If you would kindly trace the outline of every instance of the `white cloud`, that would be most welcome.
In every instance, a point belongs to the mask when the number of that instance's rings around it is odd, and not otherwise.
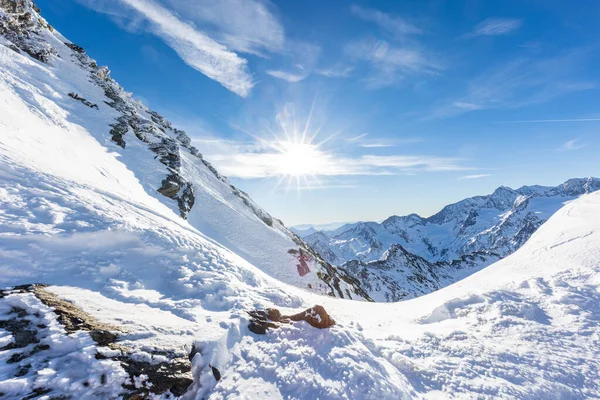
[[[483,178],[491,176],[490,174],[478,174],[474,175],[468,175],[457,178],[459,180],[470,180]]]
[[[373,142],[369,143],[364,143],[360,144],[360,147],[367,148],[376,148],[393,147],[394,145],[394,143],[390,142]]]
[[[423,140],[419,137],[393,138],[371,138],[368,133],[364,133],[346,140],[353,143],[359,147],[366,148],[378,148],[393,147],[404,144],[408,144],[420,142]]]
[[[424,33],[421,29],[408,22],[403,18],[395,16],[376,10],[361,7],[357,5],[353,5],[351,8],[351,12],[358,17],[376,24],[381,28],[391,33],[399,36],[419,34]]]
[[[366,61],[370,63],[373,70],[371,75],[367,77],[366,81],[370,87],[377,88],[390,85],[410,75],[423,74],[438,74],[443,68],[439,62],[435,60],[418,45],[398,47],[393,45],[389,42],[372,38],[368,38],[347,44],[345,50],[348,56],[354,59]]]
[[[585,145],[585,144],[580,143],[580,139],[573,139],[566,142],[561,146],[559,150],[566,151],[571,151],[580,149],[586,146]]]
[[[286,67],[279,69],[274,69],[266,71],[269,75],[292,83],[301,81],[307,78],[313,73],[321,52],[321,47],[308,42],[298,41],[288,41],[285,50],[282,54],[280,63]]]
[[[389,40],[382,40],[374,35],[366,38],[348,43],[345,47],[345,55],[355,62],[359,61],[368,62],[371,66],[370,71],[364,80],[368,87],[379,88],[391,85],[405,79],[410,75],[423,74],[436,74],[444,69],[438,58],[430,55],[423,44],[416,40],[416,36],[424,33],[422,29],[414,25],[403,18],[376,10],[353,5],[350,11],[356,16],[364,20],[374,23],[386,33]]]
[[[461,97],[450,99],[440,104],[426,118],[444,118],[478,110],[517,108],[546,102],[570,93],[596,88],[598,84],[580,79],[582,66],[586,65],[585,60],[589,53],[584,48],[565,52],[554,57],[533,59],[529,58],[517,58],[483,72],[469,81],[465,92]]]
[[[477,110],[482,109],[482,106],[479,104],[470,103],[461,101],[458,101],[453,104],[457,109],[472,110]]]
[[[496,123],[559,123],[582,122],[600,122],[600,118],[572,118],[570,119],[552,119],[530,120],[524,120],[504,121],[500,121]]]
[[[277,185],[276,189],[284,191],[289,191],[291,187],[295,191],[312,191],[319,190],[342,189],[354,189],[359,187],[358,185],[348,184],[334,184],[324,183],[316,181],[312,181],[310,182],[301,182],[297,185]]]
[[[303,80],[308,76],[305,74],[298,74],[296,73],[277,70],[267,70],[266,73],[276,78],[292,83],[298,82]]]
[[[302,169],[309,175],[316,177],[410,174],[425,172],[458,171],[471,169],[463,165],[464,160],[459,158],[412,155],[379,156],[375,155],[352,156],[332,153],[315,147],[310,150],[310,159],[305,160],[310,166],[310,170]],[[285,176],[286,165],[288,156],[262,144],[252,144],[247,142],[223,141],[212,138],[194,140],[207,160],[213,163],[225,176],[249,179]]]
[[[475,28],[473,33],[466,36],[489,36],[506,35],[511,33],[517,30],[521,26],[522,22],[518,19],[496,18],[488,18],[478,24]]]
[[[261,55],[265,52],[279,52],[283,50],[285,42],[284,28],[270,9],[270,3],[260,0],[196,0],[192,1],[180,0],[161,0],[180,15],[202,27],[203,31],[207,32],[218,41],[237,51]]]
[[[339,63],[331,67],[324,69],[319,69],[314,72],[318,74],[326,77],[333,78],[345,78],[349,77],[354,69],[354,67],[342,64],[343,63]]]
[[[186,63],[240,96],[245,97],[249,94],[254,84],[252,78],[247,69],[247,60],[239,56],[224,44],[238,51],[257,52],[262,49],[271,50],[278,49],[282,44],[283,32],[262,3],[250,0],[244,2],[245,7],[233,7],[238,0],[229,0],[215,3],[206,1],[191,3],[169,1],[171,6],[177,6],[181,13],[175,9],[166,7],[154,0],[117,0],[109,2],[97,0],[78,0],[97,11],[109,14],[126,28],[138,31],[147,31],[159,37],[172,48]],[[199,30],[194,23],[183,20],[176,15],[183,15],[184,10],[187,17],[210,22],[216,27],[214,36],[223,41],[221,43]],[[226,14],[219,14],[225,10],[227,4],[231,7]],[[202,2],[206,7],[199,7]]]
[[[364,138],[370,134],[367,132],[348,139],[348,140],[353,142],[355,141],[359,141],[359,140]]]
[[[385,156],[366,155],[361,157],[358,161],[361,164],[367,166],[371,169],[375,167],[390,167],[391,171],[396,170],[404,172],[429,171],[451,171],[466,170],[470,169],[460,164],[465,160],[455,158],[424,156],[407,156],[403,155]]]

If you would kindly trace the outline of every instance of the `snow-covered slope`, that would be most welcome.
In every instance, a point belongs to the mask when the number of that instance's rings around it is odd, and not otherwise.
[[[1,152],[6,161],[55,174],[105,190],[119,182],[133,181],[128,184],[163,204],[175,214],[187,219],[190,226],[282,281],[334,296],[350,298],[366,298],[356,281],[325,262],[279,221],[260,208],[243,192],[234,187],[204,159],[184,132],[173,127],[165,118],[136,101],[110,77],[110,71],[87,56],[83,49],[64,38],[42,19],[31,2],[6,0],[0,9],[0,74],[2,113]],[[86,167],[86,160],[94,157],[102,161],[104,167]]]
[[[429,218],[423,218],[415,214],[402,217],[392,216],[381,223],[365,222],[345,225],[333,231],[318,231],[304,237],[305,241],[322,255],[324,259],[343,268],[360,280],[363,287],[375,301],[394,301],[427,293],[457,281],[485,266],[512,253],[526,242],[529,238],[548,218],[565,204],[583,195],[600,189],[600,179],[596,178],[572,179],[557,187],[527,186],[515,190],[501,186],[492,195],[469,198],[448,206]]]
[[[118,342],[133,359],[162,364],[195,350],[187,398],[357,399],[479,398],[484,399],[597,398],[600,394],[596,376],[600,366],[600,194],[593,193],[568,204],[537,231],[527,243],[514,254],[453,285],[427,295],[400,303],[368,303],[318,296],[274,280],[229,251],[213,243],[135,185],[124,177],[120,191],[101,193],[91,186],[39,171],[2,163],[2,212],[0,222],[0,287],[36,281],[51,284],[47,291],[69,301],[103,323],[118,329]],[[124,364],[110,357],[116,351],[93,341],[85,330],[67,333],[51,309],[30,292],[3,292],[0,301],[0,391],[11,400],[41,392],[56,397],[67,394],[79,398],[114,398],[132,385]],[[287,312],[304,308],[321,303],[338,323],[328,330],[318,330],[305,323],[285,325],[262,336],[249,332],[247,310],[276,306]],[[18,321],[26,321],[39,343],[7,348],[18,339],[9,328]],[[148,380],[142,373],[134,379],[142,389]],[[219,369],[221,378],[217,383],[210,366]]]
[[[56,42],[60,57],[48,64],[36,61],[3,46],[0,53],[0,287],[37,283],[51,285],[0,290],[0,391],[3,399],[111,399],[131,396],[154,398],[216,399],[548,399],[600,399],[598,375],[600,368],[600,193],[588,194],[563,206],[513,254],[455,284],[416,299],[392,304],[380,304],[322,296],[280,281],[203,233],[179,215],[177,202],[166,201],[147,186],[127,157],[137,144],[132,134],[124,150],[105,139],[106,127],[96,112],[114,112],[98,103],[99,111],[63,94],[77,87],[69,80],[58,79],[62,63],[72,62]],[[285,324],[260,336],[249,331],[249,310],[276,307],[288,315],[321,303],[338,324],[322,331],[304,322]],[[12,4],[12,0],[0,0],[2,7]]]

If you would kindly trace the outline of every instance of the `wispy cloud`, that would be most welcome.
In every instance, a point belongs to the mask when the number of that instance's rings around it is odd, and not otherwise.
[[[354,69],[353,66],[346,65],[339,63],[335,65],[327,68],[318,69],[314,72],[320,75],[331,78],[348,78],[351,74]]]
[[[384,30],[390,33],[401,36],[407,35],[422,34],[423,31],[403,18],[382,12],[381,11],[362,7],[354,4],[351,8],[351,12],[360,18],[374,23]]]
[[[461,164],[466,160],[458,158],[439,157],[429,156],[412,156],[400,155],[386,156],[364,155],[358,160],[360,164],[373,168],[392,168],[384,172],[391,173],[395,170],[401,172],[434,171],[452,171],[469,170],[470,168]]]
[[[471,34],[466,35],[467,37],[484,36],[491,36],[506,35],[511,33],[517,30],[522,24],[521,20],[517,19],[499,18],[488,18],[477,25],[474,30]]]
[[[370,70],[364,81],[368,87],[376,89],[394,84],[405,79],[410,75],[425,74],[436,74],[444,69],[438,57],[434,57],[416,37],[424,33],[422,29],[399,16],[392,15],[378,10],[366,8],[357,5],[353,5],[350,10],[356,16],[366,21],[372,22],[379,27],[383,34],[374,34],[359,40],[352,41],[345,46],[345,56],[356,63],[361,62],[370,64]],[[387,40],[382,40],[380,36],[386,37]]]
[[[363,143],[359,145],[360,147],[367,148],[380,148],[391,147],[395,146],[395,144],[391,142],[373,142],[369,143]]]
[[[331,184],[327,183],[311,182],[308,184],[302,182],[296,186],[292,186],[294,191],[315,191],[319,190],[342,189],[354,189],[359,187],[358,185],[348,184]],[[290,186],[279,185],[277,188],[279,190],[286,191],[290,191]]]
[[[363,133],[354,137],[348,139],[348,141],[349,141],[353,142],[358,141],[364,138],[369,135],[368,131],[367,133]]]
[[[372,67],[372,74],[365,79],[368,85],[373,88],[378,88],[390,85],[411,75],[422,74],[436,74],[443,70],[441,64],[420,47],[415,45],[411,47],[398,47],[393,45],[389,42],[372,38],[367,38],[347,44],[345,51],[348,56],[356,60],[360,60],[368,62]]]
[[[466,91],[461,97],[447,100],[430,112],[427,118],[444,118],[478,110],[510,108],[517,108],[546,102],[570,93],[597,88],[597,83],[590,81],[586,81],[579,72],[588,56],[588,52],[585,48],[568,51],[554,57],[533,59],[529,58],[518,58],[483,72],[468,83]]]
[[[470,180],[483,178],[491,176],[490,174],[477,174],[473,175],[467,175],[457,178],[457,180]]]
[[[192,1],[178,0],[162,0],[178,14],[195,23],[217,41],[226,45],[233,50],[241,52],[262,55],[266,52],[280,52],[284,50],[286,40],[283,26],[272,12],[270,3],[262,0],[196,0]]]
[[[292,83],[298,82],[303,80],[308,76],[305,74],[298,74],[296,73],[277,70],[267,70],[266,73],[276,78]]]
[[[314,71],[321,53],[321,47],[312,43],[300,41],[288,41],[285,50],[281,55],[280,64],[285,67],[278,69],[272,69],[265,72],[270,75],[276,78],[284,80],[291,83],[298,82],[305,79],[311,75]]]
[[[370,155],[352,156],[325,151],[316,147],[310,150],[311,157],[309,161],[311,166],[310,175],[317,177],[376,175],[414,174],[419,173],[470,170],[464,164],[466,160],[458,158],[421,155],[398,155],[388,156]],[[283,176],[289,156],[279,152],[270,147],[246,142],[222,141],[212,138],[206,139],[195,139],[207,160],[215,164],[220,171],[226,176],[247,179],[275,177]]]
[[[529,120],[525,120],[503,121],[499,121],[495,123],[504,123],[508,124],[515,123],[561,123],[584,122],[600,122],[600,118],[572,118],[570,119],[551,119]]]
[[[392,138],[373,138],[369,136],[369,133],[364,133],[357,136],[347,139],[350,143],[351,142],[359,147],[366,148],[378,148],[393,147],[405,144],[417,143],[422,141],[422,138],[418,137]]]
[[[584,145],[586,144],[582,144],[579,139],[573,139],[564,143],[559,149],[559,150],[564,151],[571,151],[580,149],[586,146]]]
[[[264,3],[254,0],[225,0],[218,2],[203,0],[197,2],[167,1],[169,8],[153,0],[117,0],[109,2],[98,0],[78,0],[83,4],[93,9],[110,15],[125,28],[136,31],[149,32],[160,38],[174,50],[186,63],[240,96],[245,97],[249,94],[254,84],[247,67],[247,61],[233,51],[256,53],[279,50],[283,45],[284,37],[282,27],[268,10]],[[199,30],[196,25],[207,24],[206,30]],[[177,15],[186,15],[188,22],[181,19]]]

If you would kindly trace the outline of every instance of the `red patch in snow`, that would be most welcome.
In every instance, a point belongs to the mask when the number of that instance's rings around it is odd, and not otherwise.
[[[300,276],[304,276],[310,272],[310,270],[307,263],[313,259],[310,256],[306,254],[300,248],[300,251],[297,257],[299,262],[297,265],[298,272]]]

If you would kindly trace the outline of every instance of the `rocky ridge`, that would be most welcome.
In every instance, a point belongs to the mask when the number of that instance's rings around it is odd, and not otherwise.
[[[600,190],[600,179],[595,178],[571,179],[556,187],[526,186],[515,190],[501,186],[490,195],[473,197],[445,207],[439,212],[427,218],[414,214],[403,216],[392,216],[382,222],[363,222],[345,225],[333,231],[319,231],[304,237],[305,241],[320,252],[326,260],[333,264],[342,266],[349,274],[357,278],[368,293],[377,301],[396,301],[429,293],[454,282],[512,253],[522,246],[543,223],[567,202],[585,194]]]
[[[110,70],[89,57],[83,47],[69,41],[53,29],[40,15],[40,11],[31,0],[0,0],[0,43],[21,54],[29,55],[39,62],[51,65],[60,59],[65,60],[69,59],[82,70],[93,87],[100,88],[103,94],[102,102],[90,97],[90,93],[71,91],[65,95],[89,108],[91,112],[110,113],[109,128],[105,134],[122,152],[132,146],[136,148],[144,147],[162,167],[144,159],[148,168],[140,168],[136,173],[141,181],[145,183],[149,190],[154,190],[164,197],[161,201],[173,207],[182,218],[189,219],[192,209],[200,213],[204,205],[198,203],[198,192],[205,190],[197,175],[207,176],[213,186],[217,186],[221,192],[235,197],[237,202],[265,225],[260,231],[271,231],[268,235],[287,236],[288,247],[275,249],[291,260],[292,265],[296,264],[300,278],[307,274],[305,288],[336,297],[371,300],[361,288],[358,281],[327,262],[295,234],[287,229],[280,220],[274,218],[253,202],[247,194],[234,186],[212,166],[192,144],[190,137],[183,131],[173,126],[166,118],[135,100],[110,75]],[[156,170],[163,176],[156,181]],[[273,252],[265,248],[266,253]]]

